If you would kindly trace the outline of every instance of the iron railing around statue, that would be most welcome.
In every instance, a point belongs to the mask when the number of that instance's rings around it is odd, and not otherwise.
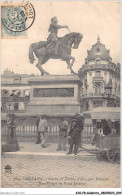
[[[20,122],[16,120],[17,125],[16,129],[16,133],[18,140],[18,141],[35,142],[36,140],[36,134],[37,128],[35,122],[36,121],[31,121],[29,124],[29,120],[26,119],[26,123],[18,123]],[[58,123],[55,121],[49,121],[48,124],[48,130],[49,134],[48,138],[48,142],[58,142],[59,134],[59,123]],[[93,138],[93,128],[92,124],[84,124],[84,128],[82,134],[81,139],[83,143],[91,143]],[[7,132],[7,128],[6,121],[4,120],[2,120],[1,131],[1,137],[2,141],[5,141]]]

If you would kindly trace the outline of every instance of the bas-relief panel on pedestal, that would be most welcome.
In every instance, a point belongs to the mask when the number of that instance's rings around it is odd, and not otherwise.
[[[74,97],[74,88],[34,88],[33,91],[33,97]]]

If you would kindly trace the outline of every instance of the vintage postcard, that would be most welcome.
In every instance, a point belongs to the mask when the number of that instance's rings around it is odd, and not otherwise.
[[[22,194],[81,194],[94,193],[98,194],[113,193],[121,194],[121,177],[120,170],[121,166],[120,129],[120,41],[120,1],[45,1],[41,0],[33,1],[17,1],[19,0],[7,1],[1,1],[1,114],[1,189],[3,194],[14,192]]]

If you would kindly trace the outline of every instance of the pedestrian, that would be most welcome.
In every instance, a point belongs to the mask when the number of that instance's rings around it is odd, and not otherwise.
[[[39,126],[38,127],[41,134],[41,146],[44,148],[46,148],[46,144],[48,136],[48,130],[47,119],[46,115],[42,115],[39,122]]]
[[[103,132],[103,128],[101,127],[103,127],[102,122],[101,123],[100,121],[96,123],[96,127],[95,131],[96,129],[95,135],[92,141],[92,144],[93,146],[97,144],[98,141],[99,143],[100,136],[104,136]]]
[[[39,115],[36,122],[37,131],[36,132],[37,136],[36,134],[36,143],[34,144],[38,144],[41,143],[40,134],[41,133],[39,127],[39,123],[42,116],[40,115]]]
[[[111,134],[111,120],[106,121],[108,120],[104,120],[103,123],[102,127],[103,125],[103,133],[106,137],[107,136]]]
[[[71,122],[70,130],[68,135],[70,147],[69,148],[69,152],[66,154],[71,154],[73,149],[73,145],[74,147],[74,153],[76,156],[78,152],[79,142],[79,138],[83,129],[84,121],[83,116],[82,118],[79,114],[75,114],[75,115],[72,121]]]
[[[7,147],[9,147],[10,148],[13,144],[14,148],[11,150],[17,151],[21,150],[20,149],[16,134],[16,128],[15,119],[15,115],[13,114],[8,114],[7,117],[7,130],[6,143]]]
[[[116,134],[119,135],[120,135],[120,121],[118,120],[117,119],[114,123],[116,131]]]
[[[63,146],[63,150],[66,151],[66,147],[67,137],[67,133],[69,132],[67,132],[69,128],[68,122],[67,122],[66,118],[63,118],[60,125],[59,126],[59,141],[57,151],[61,150],[62,148],[62,144]]]

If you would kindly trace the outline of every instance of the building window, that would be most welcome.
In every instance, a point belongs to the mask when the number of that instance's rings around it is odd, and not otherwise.
[[[17,111],[19,110],[19,105],[20,104],[16,103],[14,105],[14,110]]]
[[[120,93],[120,83],[118,86],[118,93]]]
[[[102,107],[103,106],[103,102],[99,101],[95,101],[93,102],[93,106],[94,108],[98,107]]]
[[[4,101],[2,104],[1,111],[6,111],[7,109],[7,105]]]
[[[101,83],[95,83],[95,94],[101,94]]]
[[[89,76],[92,76],[92,72],[89,72]]]
[[[114,106],[114,102],[110,101],[108,101],[108,107],[113,107]]]
[[[115,107],[117,107],[117,103],[115,101],[114,106]]]
[[[83,86],[81,89],[81,92],[83,95],[84,91]]]
[[[90,103],[86,102],[86,110],[90,109],[89,108],[89,104]]]
[[[84,85],[87,86],[87,79],[84,80]]]
[[[113,75],[111,71],[110,74],[110,79],[112,79]]]
[[[107,72],[105,70],[104,75],[107,76]]]
[[[24,96],[30,96],[30,89],[26,89],[24,92]]]
[[[95,94],[101,94],[101,86],[97,86],[99,87],[95,87]]]
[[[114,88],[115,90],[115,95],[117,91],[116,92],[116,87]]]
[[[25,110],[25,103],[23,102],[19,102],[19,110]]]
[[[105,89],[105,94],[110,95],[112,94],[112,88],[109,88]]]
[[[3,90],[5,89],[1,90],[1,97],[7,97],[9,95],[9,91],[7,90]]]
[[[101,77],[101,71],[95,71],[95,77]]]
[[[21,82],[21,78],[19,77],[14,77],[14,84],[20,84]]]
[[[96,60],[96,64],[100,64],[100,60]]]

